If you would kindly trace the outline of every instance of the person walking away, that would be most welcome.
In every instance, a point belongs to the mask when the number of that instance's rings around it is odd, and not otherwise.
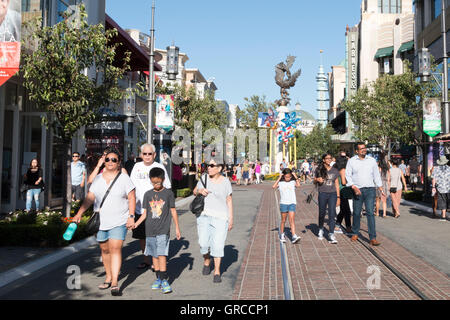
[[[142,214],[132,227],[134,229],[145,222],[146,246],[144,254],[152,257],[152,259],[156,275],[156,279],[151,287],[153,291],[161,289],[164,295],[173,291],[168,281],[167,270],[167,258],[169,254],[170,234],[171,219],[174,223],[177,240],[180,240],[181,236],[175,204],[175,197],[171,190],[164,188],[163,184],[166,172],[161,168],[155,167],[150,170],[149,177],[154,188],[146,192],[143,198],[142,207]]]
[[[183,179],[183,173],[180,165],[174,164],[172,162],[172,192],[173,192],[175,197],[177,197],[177,191],[180,187]]]
[[[116,150],[112,148],[107,150],[105,160],[105,167],[102,173],[96,176],[92,184],[86,197],[77,213],[73,218],[73,222],[80,223],[82,215],[94,203],[94,211],[98,211],[100,215],[100,226],[96,238],[100,245],[102,260],[106,274],[105,282],[99,286],[99,290],[105,290],[111,287],[111,293],[114,297],[120,295],[120,290],[118,284],[118,279],[122,263],[122,248],[127,232],[127,228],[131,228],[134,223],[134,215],[136,202],[135,191],[135,187],[127,174],[121,173],[120,164],[120,153]],[[109,194],[104,198],[106,193],[109,187],[111,187]],[[103,206],[100,205],[104,199]]]
[[[85,196],[84,188],[86,180],[86,174],[87,176],[86,168],[84,163],[80,161],[80,153],[75,151],[72,155],[71,170],[72,195],[72,201],[80,201],[84,200],[84,194]]]
[[[26,212],[31,211],[33,198],[35,203],[36,211],[39,211],[40,207],[39,197],[42,190],[43,184],[43,171],[40,167],[39,161],[35,158],[31,160],[28,170],[24,176],[24,183],[27,187],[26,198]]]
[[[284,229],[287,218],[289,215],[289,223],[291,231],[291,242],[294,243],[298,242],[300,238],[296,233],[295,223],[296,201],[296,196],[295,189],[300,187],[300,182],[298,177],[293,173],[291,169],[287,168],[283,170],[283,173],[273,185],[273,189],[279,189],[280,195],[280,211],[281,215],[280,234],[280,242],[286,242]]]
[[[233,214],[232,191],[231,183],[221,175],[224,165],[218,164],[212,159],[208,165],[207,174],[200,179],[206,182],[206,189],[201,181],[199,181],[193,191],[194,195],[201,194],[205,196],[204,201],[204,210],[197,219],[198,242],[200,246],[200,252],[204,257],[202,275],[208,275],[211,271],[211,256],[213,257],[214,263],[214,274],[213,283],[221,283],[221,272],[220,267],[222,259],[224,256],[224,247],[228,232],[232,230],[234,217]]]
[[[236,168],[236,177],[237,183],[235,184],[239,185],[241,184],[242,174],[242,164],[238,164]]]
[[[324,240],[324,222],[326,213],[328,207],[329,225],[329,242],[333,244],[337,243],[334,233],[335,229],[336,207],[340,205],[340,190],[338,176],[339,178],[339,172],[337,168],[331,166],[332,160],[333,158],[331,154],[327,153],[322,156],[322,162],[317,168],[314,181],[318,186],[319,218],[318,224],[319,228],[318,236],[319,240]]]
[[[346,173],[347,186],[351,186],[354,192],[353,205],[353,214],[352,235],[351,239],[353,242],[357,241],[359,235],[361,214],[363,204],[365,205],[368,224],[369,237],[371,245],[376,246],[381,245],[376,239],[376,231],[375,218],[373,213],[375,205],[376,188],[378,188],[383,194],[381,178],[377,163],[375,159],[367,155],[367,149],[364,143],[360,142],[356,144],[355,150],[356,154],[347,162]]]
[[[346,186],[345,170],[348,160],[345,154],[339,156],[336,160],[336,168],[339,172],[339,179],[338,177],[340,192],[340,211],[336,218],[336,222],[335,233],[342,233],[343,228],[342,223],[343,219],[345,219],[346,231],[347,233],[351,233],[351,211],[349,201],[352,197],[352,192],[351,188]]]
[[[437,218],[439,217],[436,212],[437,212],[438,193],[436,190],[437,189],[432,189],[432,218]],[[432,176],[435,166],[433,166],[430,170],[430,176]]]
[[[439,160],[437,160],[437,165],[434,169],[431,176],[432,180],[432,187],[433,192],[437,192],[438,201],[437,202],[437,210],[441,210],[441,217],[440,221],[446,221],[446,211],[450,209],[450,167],[447,165],[449,161],[446,156],[441,156]]]
[[[386,219],[387,207],[387,197],[389,193],[389,191],[388,187],[391,175],[390,176],[390,171],[388,165],[383,158],[378,162],[378,164],[379,170],[382,182],[382,188],[384,192],[384,194],[381,193],[379,189],[377,189],[376,194],[376,207],[374,215],[379,217],[379,212],[380,202],[382,203],[383,213],[382,217]]]
[[[126,161],[124,165],[125,169],[126,170],[128,175],[130,176],[133,168],[136,162],[134,153],[130,153],[129,157],[128,155],[128,160]]]
[[[390,183],[389,181],[390,188],[389,190],[391,195],[394,217],[397,218],[400,216],[400,205],[402,193],[402,181],[405,188],[405,191],[407,191],[406,182],[403,173],[399,167],[398,168],[399,163],[399,159],[394,159],[390,162],[392,163],[392,167],[390,170]]]
[[[421,171],[421,165],[417,162],[416,157],[413,157],[409,164],[409,172],[411,190],[414,191],[415,191],[419,180],[419,174]]]
[[[258,184],[262,183],[261,182],[260,177],[261,179],[261,165],[259,161],[257,161],[256,164],[255,168],[256,182]]]
[[[142,213],[142,209],[143,199],[146,192],[153,189],[153,185],[149,179],[150,170],[156,167],[164,170],[165,174],[163,185],[165,189],[171,189],[171,184],[170,179],[164,165],[161,164],[155,161],[156,153],[155,145],[145,143],[140,148],[140,156],[143,160],[142,162],[136,163],[132,170],[130,178],[136,187],[136,198],[135,221],[137,221]],[[132,230],[132,237],[139,240],[141,251],[144,254],[146,246],[146,239],[145,224],[140,224],[139,227]],[[151,263],[149,257],[144,255],[143,260],[144,261],[137,266],[138,269],[145,269],[151,266]],[[152,269],[154,271],[154,265]]]
[[[243,173],[244,184],[247,185],[249,181],[249,161],[246,159],[244,162],[242,171]]]
[[[249,182],[250,184],[254,184],[254,178],[255,166],[254,164],[250,164],[249,167]]]

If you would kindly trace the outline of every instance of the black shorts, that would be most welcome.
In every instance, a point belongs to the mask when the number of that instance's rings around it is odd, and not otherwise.
[[[437,192],[438,196],[437,201],[437,210],[449,210],[450,208],[450,193],[441,193]]]
[[[84,187],[82,187],[79,185],[72,185],[72,194],[74,194],[75,201],[76,200],[84,200]]]
[[[146,239],[145,228],[145,221],[144,221],[135,229],[132,230],[132,238],[137,239]],[[139,214],[135,214],[135,222],[142,216]]]

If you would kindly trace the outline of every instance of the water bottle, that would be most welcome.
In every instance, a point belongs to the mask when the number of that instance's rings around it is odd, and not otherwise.
[[[71,223],[70,223],[65,232],[63,236],[64,239],[68,241],[70,241],[72,239],[73,235],[75,232],[77,228],[77,224],[73,222]]]

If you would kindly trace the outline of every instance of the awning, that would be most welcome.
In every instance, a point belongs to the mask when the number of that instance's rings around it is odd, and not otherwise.
[[[403,53],[411,50],[414,48],[414,40],[407,42],[402,44],[399,49],[398,51],[399,53]]]
[[[392,45],[391,47],[381,48],[377,51],[374,58],[377,59],[383,58],[386,57],[393,56],[394,47]]]

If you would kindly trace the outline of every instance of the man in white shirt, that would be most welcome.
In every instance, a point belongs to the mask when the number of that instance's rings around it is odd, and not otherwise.
[[[171,182],[164,165],[154,161],[156,155],[155,146],[152,144],[143,144],[140,149],[141,150],[140,157],[144,160],[135,164],[132,170],[130,177],[136,188],[136,214],[135,221],[140,218],[142,207],[142,203],[145,193],[153,188],[149,175],[150,170],[155,167],[158,167],[164,170],[165,174],[165,178],[163,184],[164,188],[171,189]],[[146,242],[145,227],[145,223],[141,223],[139,227],[133,230],[133,238],[139,239],[142,252],[144,252]],[[144,261],[137,268],[142,269],[149,267],[151,264],[149,257],[144,256]]]
[[[356,154],[357,154],[348,161],[346,167],[346,174],[347,186],[351,187],[354,193],[353,204],[353,218],[352,231],[353,235],[351,239],[353,241],[357,241],[360,228],[360,216],[363,204],[365,205],[370,242],[371,245],[376,246],[381,245],[376,239],[376,232],[374,212],[374,207],[376,195],[376,188],[378,188],[383,195],[382,182],[377,163],[375,159],[367,155],[367,149],[364,143],[357,143],[355,150]]]

